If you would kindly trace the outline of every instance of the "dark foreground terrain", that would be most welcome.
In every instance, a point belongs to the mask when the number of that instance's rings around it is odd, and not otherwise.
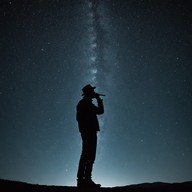
[[[114,187],[110,188],[106,187],[98,189],[85,189],[79,190],[75,187],[59,186],[36,185],[21,182],[2,180],[0,178],[0,192],[25,192],[23,191],[30,192],[80,192],[84,191],[87,192],[91,191],[106,192],[191,192],[192,190],[192,181],[180,183],[163,183],[159,182],[153,183],[146,183],[134,185],[130,185],[121,187]]]

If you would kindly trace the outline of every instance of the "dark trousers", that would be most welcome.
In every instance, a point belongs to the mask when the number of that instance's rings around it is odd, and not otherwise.
[[[82,152],[80,157],[78,170],[77,175],[77,177],[79,180],[84,179],[91,179],[93,166],[95,159],[96,155],[97,139],[97,132],[92,132],[94,133],[81,133],[82,141]]]

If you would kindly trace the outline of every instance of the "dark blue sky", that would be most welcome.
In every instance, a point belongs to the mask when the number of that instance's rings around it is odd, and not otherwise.
[[[179,182],[192,180],[192,86],[191,80],[192,66],[192,35],[192,9],[187,1],[113,0],[96,1],[92,0],[62,0],[6,1],[0,0],[0,53],[1,57],[0,70],[0,151],[0,178],[24,181],[31,183],[54,185],[75,185],[77,167],[81,150],[81,142],[75,117],[77,103],[81,97],[81,89],[87,82],[97,87],[97,91],[108,95],[104,98],[105,112],[100,119],[101,129],[97,153],[97,157],[94,168],[93,179],[105,186],[126,185],[136,183],[161,181],[166,182]]]

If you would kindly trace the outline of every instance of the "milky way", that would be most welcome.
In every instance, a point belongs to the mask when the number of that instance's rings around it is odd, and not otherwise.
[[[103,84],[107,75],[107,68],[109,69],[107,58],[107,53],[109,53],[107,41],[108,41],[108,36],[109,30],[107,27],[107,22],[108,18],[106,17],[105,8],[104,9],[105,4],[101,1],[91,0],[87,1],[85,1],[85,5],[87,9],[87,26],[88,48],[88,77],[86,77],[89,82],[94,85],[99,86]]]

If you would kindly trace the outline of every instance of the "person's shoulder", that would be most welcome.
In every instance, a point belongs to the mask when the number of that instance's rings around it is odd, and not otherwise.
[[[83,98],[79,100],[79,103],[84,103],[85,101],[85,99]]]
[[[84,105],[85,101],[83,98],[78,102],[77,106],[82,105]]]

